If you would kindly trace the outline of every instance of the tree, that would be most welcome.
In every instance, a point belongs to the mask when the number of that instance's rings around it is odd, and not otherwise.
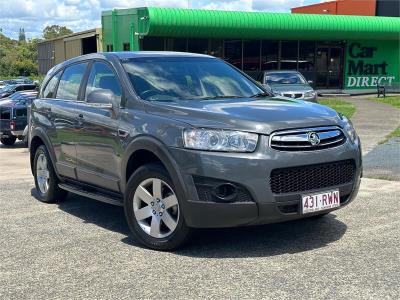
[[[24,28],[20,28],[19,33],[19,42],[25,42],[26,40],[25,32]]]
[[[43,31],[43,38],[47,40],[67,35],[73,33],[73,31],[68,28],[64,26],[56,25],[52,25],[50,26],[46,26]]]
[[[32,39],[25,42],[20,42],[9,38],[2,34],[0,34],[0,78],[5,77],[28,76],[35,76],[38,74],[37,55],[37,43],[40,41],[37,39]]]

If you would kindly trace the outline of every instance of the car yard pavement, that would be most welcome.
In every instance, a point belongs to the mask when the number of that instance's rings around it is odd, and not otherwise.
[[[171,253],[144,249],[128,236],[128,231],[122,208],[73,195],[61,204],[44,204],[36,201],[33,178],[30,173],[27,149],[20,147],[5,147],[1,144],[0,149],[0,263],[0,299],[81,298],[111,299],[118,298],[257,298],[350,298],[354,299],[379,298],[398,299],[400,295],[398,285],[400,278],[400,185],[398,181],[363,178],[358,198],[344,209],[332,213],[320,219],[310,219],[293,222],[254,227],[197,231],[189,244],[182,249]]]

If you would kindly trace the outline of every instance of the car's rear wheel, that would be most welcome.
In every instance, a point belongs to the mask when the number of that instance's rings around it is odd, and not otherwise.
[[[16,137],[14,136],[10,136],[12,137],[5,138],[1,138],[0,140],[2,144],[9,146],[13,145],[16,141]]]
[[[59,181],[55,172],[48,152],[45,146],[43,145],[38,147],[35,153],[34,160],[34,177],[36,189],[38,193],[38,197],[40,201],[47,203],[51,203],[63,201],[67,197],[67,192],[58,187]]]
[[[185,242],[189,235],[190,230],[186,225],[181,211],[180,200],[173,183],[167,171],[161,166],[157,164],[149,164],[139,168],[131,177],[128,182],[127,191],[125,198],[125,213],[128,225],[136,239],[147,247],[158,250],[171,250],[180,246]]]

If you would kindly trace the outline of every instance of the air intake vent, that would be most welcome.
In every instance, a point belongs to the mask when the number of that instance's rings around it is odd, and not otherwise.
[[[272,149],[283,151],[305,151],[323,149],[335,147],[344,143],[346,139],[342,130],[338,127],[334,126],[328,127],[309,128],[281,131],[273,133],[270,138],[270,145]]]
[[[274,194],[291,193],[301,192],[325,188],[334,187],[353,182],[355,174],[355,164],[353,160],[345,160],[329,163],[319,164],[277,169],[272,170],[270,180],[271,189]]]

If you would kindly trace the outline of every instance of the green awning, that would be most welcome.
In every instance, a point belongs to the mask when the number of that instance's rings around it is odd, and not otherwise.
[[[151,7],[145,9],[144,16],[140,17],[138,34],[143,35],[174,37],[252,39],[336,40],[393,40],[400,39],[400,18],[388,17],[354,16],[277,13],[251,12],[209,10],[164,8],[155,8]]]

